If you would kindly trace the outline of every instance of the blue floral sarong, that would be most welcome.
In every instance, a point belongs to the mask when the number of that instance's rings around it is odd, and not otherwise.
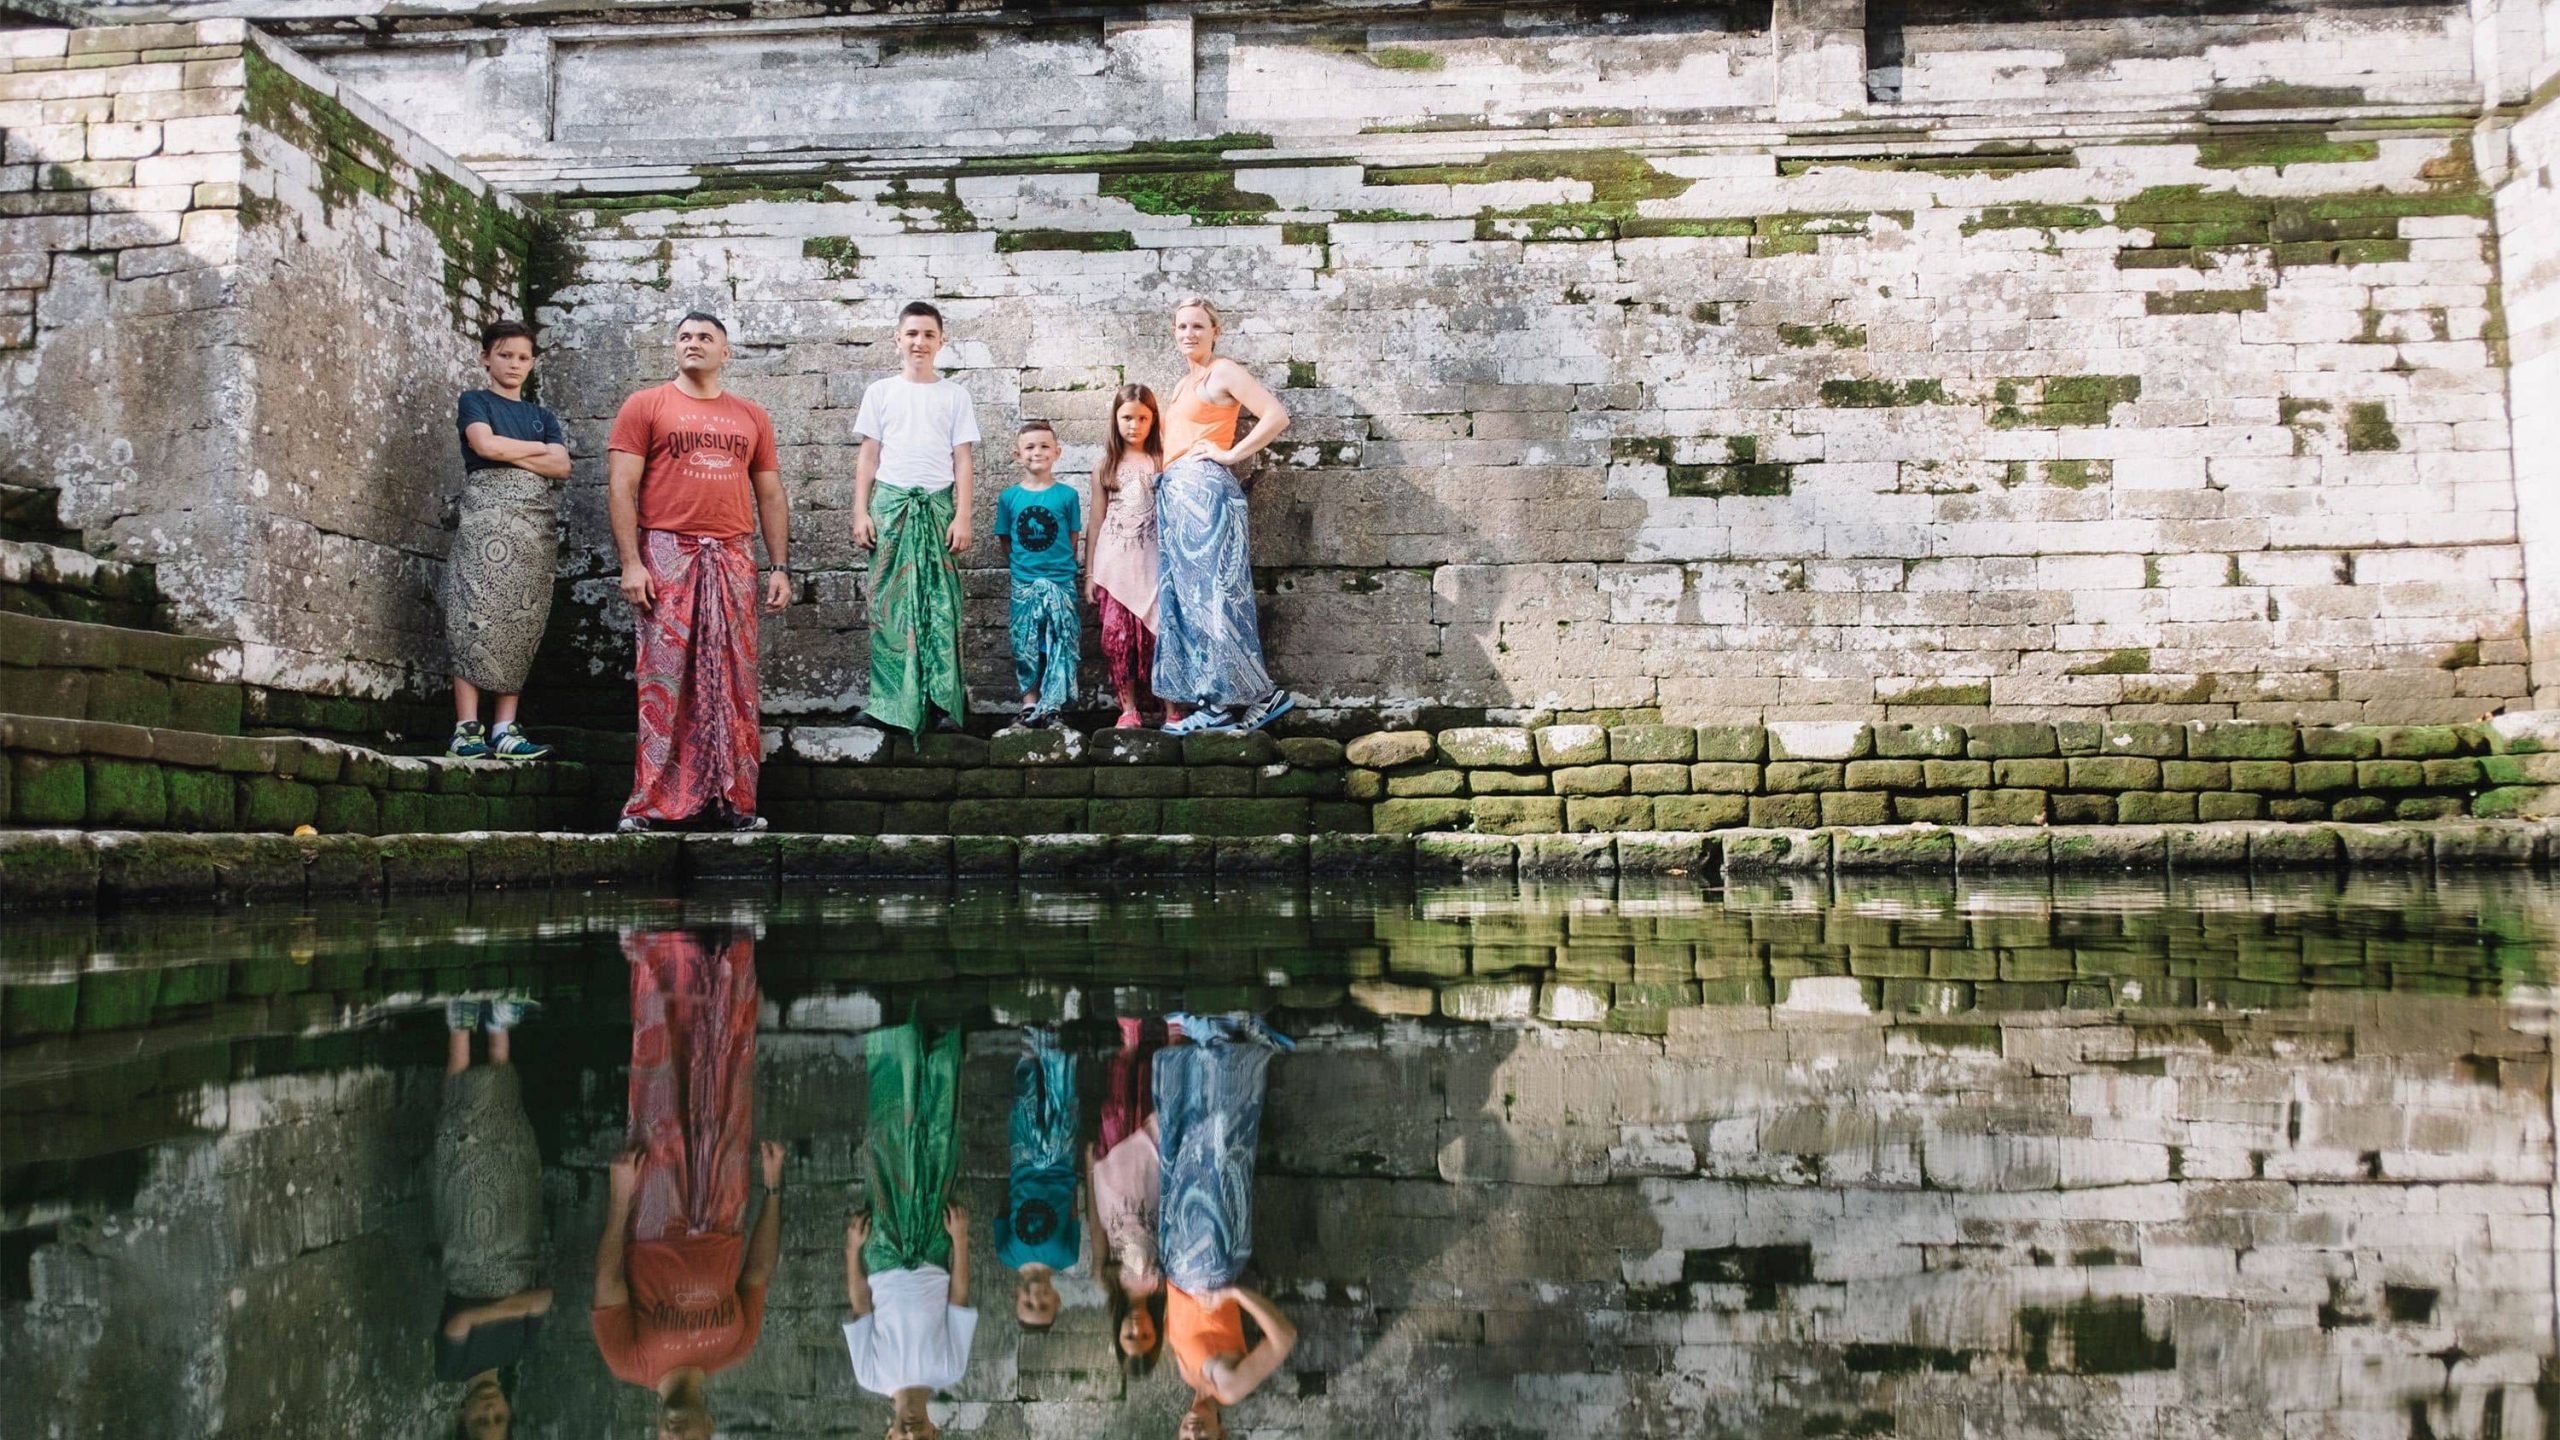
[[[1217,1017],[1181,1016],[1185,1044],[1167,1046],[1156,1052],[1154,1082],[1161,1147],[1158,1249],[1166,1281],[1194,1295],[1235,1283],[1252,1255],[1252,1187],[1268,1065],[1290,1043],[1249,1015]]]
[[[1015,575],[1013,579],[1009,631],[1017,678],[1017,691],[1035,696],[1030,708],[1046,715],[1061,710],[1075,698],[1081,635],[1079,610],[1072,582]]]
[[[1006,1208],[995,1224],[998,1259],[1011,1269],[1038,1262],[1062,1271],[1074,1265],[1081,1255],[1081,1234],[1076,1213],[1078,1112],[1074,1059],[1047,1029],[1026,1029],[1027,1052],[1016,1062],[1014,1097],[1009,1119],[1009,1172]]]
[[[1246,706],[1263,700],[1276,688],[1263,660],[1250,566],[1247,504],[1241,485],[1229,468],[1196,456],[1175,462],[1158,479],[1156,510],[1159,540],[1158,636],[1152,687],[1158,697],[1188,706]]]

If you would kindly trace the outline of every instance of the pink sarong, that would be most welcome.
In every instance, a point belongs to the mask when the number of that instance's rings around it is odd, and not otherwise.
[[[695,1235],[743,1233],[748,1188],[748,1154],[753,1134],[752,1095],[759,999],[751,938],[728,939],[715,950],[692,931],[629,932],[621,943],[630,968],[632,1051],[628,1093],[630,1141],[647,1151],[629,1232],[636,1242],[649,1242]]]
[[[637,615],[638,738],[633,790],[622,814],[666,821],[688,820],[717,804],[740,816],[755,813],[760,760],[756,570],[746,540],[643,531],[640,550],[655,591],[653,605]]]
[[[1099,592],[1097,606],[1100,613],[1101,644],[1114,694],[1129,693],[1141,707],[1155,703],[1150,681],[1154,663],[1156,635],[1108,590]]]

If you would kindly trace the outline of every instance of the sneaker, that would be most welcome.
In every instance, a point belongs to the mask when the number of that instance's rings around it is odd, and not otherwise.
[[[1178,720],[1169,721],[1163,728],[1163,733],[1178,736],[1192,734],[1209,728],[1218,717],[1218,712],[1209,706],[1193,710]]]
[[[1269,696],[1240,712],[1228,727],[1238,733],[1262,729],[1294,708],[1294,699],[1286,689],[1275,689]]]
[[[483,1025],[491,1032],[511,1031],[541,1006],[539,1002],[518,997],[511,997],[488,1001],[483,1010]]]
[[[649,833],[657,828],[657,823],[649,817],[638,815],[624,815],[619,821],[616,827],[616,834],[640,834]]]
[[[1040,713],[1032,704],[1025,704],[1019,708],[1011,723],[1014,727],[1031,728],[1040,724]]]
[[[528,761],[542,759],[552,753],[553,747],[532,742],[514,723],[501,724],[493,733],[485,752],[503,760],[514,761]]]
[[[945,713],[940,715],[931,726],[932,733],[959,734],[965,733],[965,726],[959,717]]]
[[[1134,709],[1126,709],[1120,713],[1114,728],[1141,728],[1144,723],[1138,711]]]
[[[458,997],[447,1000],[445,1007],[446,1028],[450,1031],[467,1032],[478,1027],[484,1012],[483,1002],[475,998]]]
[[[452,758],[465,759],[487,758],[491,752],[485,729],[477,720],[457,723],[445,754]]]
[[[765,817],[755,814],[731,813],[723,817],[725,828],[734,833],[761,833],[769,830],[769,824]]]

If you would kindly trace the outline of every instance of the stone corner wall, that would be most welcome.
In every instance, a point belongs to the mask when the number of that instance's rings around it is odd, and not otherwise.
[[[2496,138],[2506,151],[2506,177],[2495,193],[2507,331],[2509,399],[2514,438],[2517,519],[2527,578],[2526,621],[2530,641],[2534,704],[2560,709],[2560,187],[2553,170],[2560,161],[2560,44],[2560,18],[2543,35],[2513,24],[2500,32],[2509,42],[2501,79],[2521,112]]]
[[[242,642],[247,681],[287,690],[380,696],[418,690],[438,675],[432,587],[446,541],[444,509],[461,475],[450,424],[453,394],[477,380],[475,331],[488,320],[516,314],[533,225],[527,213],[293,52],[233,20],[0,34],[0,126],[8,133],[0,180],[0,338],[13,360],[0,391],[0,418],[29,439],[1,463],[0,484],[56,492],[59,512],[95,552],[158,566],[160,589],[182,627]]]

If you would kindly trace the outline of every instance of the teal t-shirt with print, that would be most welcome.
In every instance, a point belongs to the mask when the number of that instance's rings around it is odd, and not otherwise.
[[[1001,494],[996,514],[996,532],[1009,543],[1010,573],[1018,580],[1032,579],[1073,581],[1078,571],[1073,536],[1082,530],[1080,496],[1074,488],[1061,482],[1036,491],[1016,483]]]

